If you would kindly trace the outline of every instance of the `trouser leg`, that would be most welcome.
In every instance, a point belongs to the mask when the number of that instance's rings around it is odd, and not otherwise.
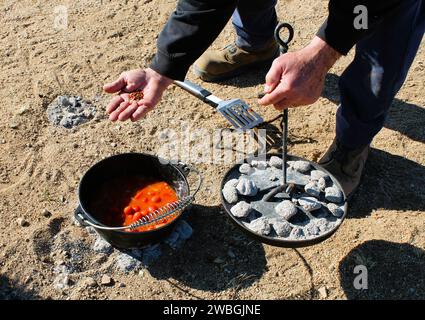
[[[355,148],[369,144],[383,126],[390,106],[395,96],[405,80],[408,71],[413,61],[423,36],[425,27],[425,1],[419,0],[411,0],[405,2],[395,16],[383,22],[375,32],[359,42],[356,47],[356,53],[353,62],[349,65],[340,78],[339,85],[341,97],[341,105],[337,111],[336,130],[337,139],[344,145],[351,148]]]
[[[277,0],[240,0],[236,9],[233,14],[232,19],[233,24],[236,30],[237,36],[236,45],[241,48],[248,51],[254,51],[263,49],[273,38],[273,33],[277,23],[277,17],[275,7]]]

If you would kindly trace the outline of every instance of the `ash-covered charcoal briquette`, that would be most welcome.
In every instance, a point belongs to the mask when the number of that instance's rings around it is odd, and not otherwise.
[[[278,236],[283,237],[288,237],[290,234],[292,230],[292,225],[286,221],[283,221],[279,219],[271,219],[270,221],[272,225],[273,228]]]
[[[297,214],[297,210],[298,210],[294,204],[289,200],[285,200],[281,202],[275,207],[275,209],[276,213],[284,219],[288,221],[290,219],[295,215]]]
[[[240,195],[249,196],[254,196],[258,193],[258,189],[254,181],[250,178],[246,176],[241,176],[236,186],[237,191]]]
[[[271,227],[269,219],[268,219],[265,217],[261,217],[259,218],[254,220],[250,222],[251,223],[247,226],[253,231],[262,235],[269,235],[271,231]]]
[[[311,180],[313,181],[317,181],[321,178],[324,178],[325,180],[329,179],[329,175],[326,173],[320,170],[312,170],[310,174]]]
[[[320,234],[320,230],[318,226],[317,225],[313,223],[308,223],[304,228],[304,232],[306,236],[316,236]]]
[[[325,178],[322,177],[318,179],[317,182],[317,187],[322,191],[324,191],[326,187],[327,184]]]
[[[297,226],[292,229],[292,230],[289,237],[293,239],[300,239],[304,238],[304,233],[302,228]]]
[[[252,209],[250,204],[244,201],[240,201],[230,209],[231,213],[236,217],[240,218],[247,217],[251,211]]]
[[[304,189],[306,193],[314,197],[318,198],[320,195],[321,191],[320,189],[315,182],[309,182],[309,183],[305,185]]]
[[[297,160],[299,161],[293,161],[289,162],[293,169],[299,172],[304,173],[308,172],[311,168],[311,164],[309,162],[301,160]]]
[[[334,187],[329,187],[325,189],[325,199],[328,201],[335,203],[341,203],[343,200],[343,193],[338,188]]]
[[[344,213],[344,209],[334,203],[330,203],[326,205],[329,211],[330,211],[332,215],[338,218],[340,218]]]
[[[254,167],[260,170],[263,170],[267,168],[267,161],[257,160],[252,160],[250,164]]]
[[[253,169],[248,163],[244,163],[240,165],[239,170],[240,173],[249,175],[253,170]]]
[[[300,197],[298,200],[299,205],[303,207],[305,210],[310,212],[311,211],[317,210],[321,208],[321,204],[316,198],[312,197]]]
[[[271,166],[279,169],[282,168],[283,164],[283,162],[282,158],[276,156],[272,156],[269,160],[269,165]]]
[[[237,182],[238,184],[238,179],[230,179],[224,186],[222,192],[224,199],[229,203],[236,203],[238,200],[238,194],[236,188]]]

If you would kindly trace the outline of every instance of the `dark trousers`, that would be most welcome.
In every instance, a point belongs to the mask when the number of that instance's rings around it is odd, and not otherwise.
[[[384,22],[371,34],[357,43],[355,57],[353,61],[341,75],[339,83],[341,104],[337,111],[336,122],[336,137],[343,145],[353,148],[369,144],[377,133],[382,129],[389,109],[395,96],[405,80],[409,69],[415,56],[423,36],[425,28],[425,0],[407,0],[393,18]],[[251,3],[255,1],[240,1],[232,19],[237,33],[237,45],[247,50],[256,50],[272,39],[274,28],[276,24],[275,0],[261,0],[256,7]]]

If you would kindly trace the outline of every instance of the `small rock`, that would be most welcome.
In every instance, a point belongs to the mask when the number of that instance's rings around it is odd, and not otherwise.
[[[51,212],[46,209],[45,208],[42,212],[42,215],[47,218],[51,217],[52,216]]]
[[[88,277],[82,280],[82,282],[83,286],[86,287],[95,287],[97,286],[97,282],[91,277]]]
[[[249,164],[248,163],[244,163],[239,166],[239,171],[241,174],[245,174],[249,175],[253,170]]]
[[[275,209],[276,213],[284,219],[288,221],[289,220],[295,215],[296,215],[298,210],[297,209],[295,205],[289,200],[285,200],[281,202],[275,207]]]
[[[112,246],[108,242],[103,239],[99,237],[95,240],[93,247],[91,248],[96,252],[105,254],[109,253],[112,249]]]
[[[272,156],[269,161],[269,165],[276,168],[282,168],[283,164],[283,162],[282,158],[276,156]]]
[[[113,280],[110,276],[106,275],[103,275],[101,279],[101,285],[108,286],[113,284]]]
[[[244,201],[240,201],[230,209],[231,213],[236,217],[240,218],[247,217],[251,211],[252,209],[250,204]]]
[[[254,181],[248,177],[245,176],[241,176],[236,187],[236,191],[237,190],[239,194],[246,196],[254,196],[258,193],[258,189]]]
[[[111,147],[115,147],[113,148],[117,147],[117,143],[111,143]]]
[[[329,296],[328,295],[326,287],[322,287],[318,289],[319,294],[320,298],[325,299]]]
[[[320,197],[320,192],[321,192],[319,188],[316,184],[315,182],[308,182],[310,183],[306,184],[304,189],[306,193],[312,196],[317,198]]]
[[[58,290],[63,290],[69,288],[69,287],[71,284],[71,282],[67,274],[60,273],[54,280],[53,283],[54,288]]]
[[[9,127],[12,129],[17,129],[19,127],[19,123],[17,119],[12,118],[9,122]]]
[[[313,223],[308,223],[304,228],[304,232],[306,236],[314,236],[319,235],[320,231],[319,227]]]
[[[135,269],[141,265],[140,261],[127,254],[123,253],[122,253],[117,256],[116,261],[116,267],[120,270],[124,272],[129,272]]]
[[[343,200],[343,193],[338,188],[334,187],[330,187],[325,189],[325,199],[328,201],[335,203],[341,203]]]
[[[332,215],[338,218],[339,218],[344,214],[344,210],[339,206],[333,203],[329,203],[328,205],[327,203],[327,208],[328,208]]]
[[[18,225],[22,227],[26,227],[29,226],[29,222],[27,221],[23,218],[18,218],[17,221]]]
[[[298,201],[299,205],[303,207],[306,211],[312,211],[317,210],[321,208],[321,204],[316,198],[312,197],[302,197],[298,199]]]
[[[252,160],[251,162],[251,166],[255,167],[260,170],[263,170],[267,168],[267,163],[266,161],[256,160]]]

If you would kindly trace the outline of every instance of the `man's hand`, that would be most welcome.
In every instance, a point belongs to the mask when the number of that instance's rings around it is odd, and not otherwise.
[[[109,115],[109,118],[112,122],[117,120],[124,121],[130,119],[133,121],[137,121],[146,115],[146,113],[153,109],[160,100],[163,92],[173,81],[172,79],[161,75],[149,68],[147,69],[139,69],[123,72],[117,80],[111,83],[104,85],[103,90],[108,93],[114,93],[119,92],[119,95],[113,97],[107,107],[107,111]],[[143,99],[136,101],[130,101],[129,93],[136,91],[143,91]]]
[[[325,77],[328,71],[341,55],[322,40],[316,36],[309,45],[299,51],[285,54],[275,59],[266,77],[265,91],[266,95],[258,101],[260,105],[268,105],[273,104],[276,109],[281,110],[290,107],[300,106],[314,103],[319,98],[323,88]]]

